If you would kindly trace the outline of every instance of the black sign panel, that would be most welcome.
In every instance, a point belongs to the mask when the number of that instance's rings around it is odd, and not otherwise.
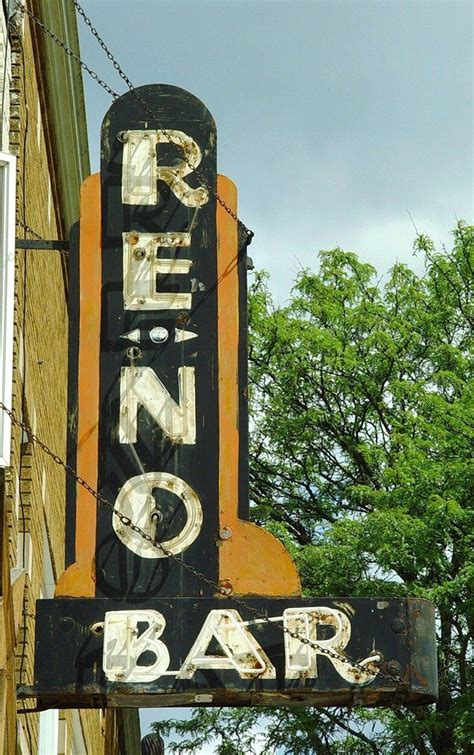
[[[248,598],[249,607],[269,617],[270,622],[261,622],[249,611],[227,600],[207,598],[173,598],[134,603],[101,599],[40,601],[38,619],[42,631],[38,632],[36,654],[43,659],[35,690],[41,704],[51,707],[205,705],[338,705],[343,704],[388,705],[397,700],[414,703],[431,703],[436,697],[436,655],[431,629],[434,619],[433,606],[426,601],[407,599],[374,600],[370,599],[280,599]],[[282,631],[283,626],[319,642],[320,651],[316,654]],[[52,646],[51,634],[59,640]],[[360,661],[354,668],[349,659]]]
[[[109,109],[102,126],[102,320],[100,366],[100,449],[99,478],[100,494],[121,506],[119,494],[129,479],[135,484],[121,510],[149,534],[173,551],[172,544],[196,518],[183,558],[191,565],[201,568],[205,562],[208,577],[217,582],[217,498],[218,420],[216,276],[216,130],[212,117],[201,102],[188,93],[172,86],[150,85],[123,96]],[[139,597],[213,594],[208,588],[147,543],[123,529],[119,540],[110,511],[102,509],[98,521],[97,552],[97,594],[112,597]],[[179,414],[186,399],[195,429],[184,439]],[[180,371],[188,382],[188,396],[180,399]],[[137,411],[137,418],[126,429],[126,412]],[[153,123],[142,102],[157,117]],[[128,381],[130,396],[123,395]],[[158,499],[154,482],[160,485]]]

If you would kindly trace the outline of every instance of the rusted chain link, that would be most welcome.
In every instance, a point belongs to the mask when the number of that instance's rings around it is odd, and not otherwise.
[[[218,584],[171,552],[139,527],[128,517],[116,509],[112,503],[96,491],[69,465],[34,434],[28,426],[16,417],[17,416],[0,401],[0,409],[6,413],[14,424],[26,432],[29,441],[40,447],[53,461],[64,469],[66,473],[74,478],[76,482],[89,492],[98,503],[104,505],[127,527],[158,549],[193,576],[210,587],[224,597],[232,601],[260,621],[266,624],[274,625],[273,621],[267,616],[241,598],[233,594],[230,589]],[[339,661],[363,673],[368,673],[372,675],[399,685],[402,683],[402,679],[395,675],[388,675],[357,662],[317,643],[282,625],[281,627],[282,632],[317,651],[321,654]]]
[[[92,34],[96,39],[117,72],[148,115],[149,115],[156,124],[157,116],[147,104],[135,88],[133,84],[113,54],[110,50],[97,30],[93,25],[91,20],[86,14],[78,0],[72,0],[73,4]],[[210,184],[200,171],[191,164],[184,155],[184,161],[196,174],[199,179],[205,186],[208,191],[212,193],[216,200],[231,217],[233,218],[246,234],[249,241],[253,238],[254,234],[238,217],[234,212],[219,195],[215,188]],[[157,129],[170,140],[170,132],[162,128]],[[180,141],[184,146],[184,141],[180,139]]]
[[[72,0],[73,4],[92,34],[96,39],[100,46],[104,51],[108,59],[112,62],[113,66],[119,75],[126,84],[129,90],[139,102],[145,111],[152,119],[156,123],[157,117],[138,92],[129,78],[113,54],[110,50],[97,30],[93,25],[91,20],[86,14],[78,0]],[[254,234],[238,217],[234,212],[219,195],[215,188],[210,184],[200,171],[196,168],[184,157],[184,161],[196,174],[200,181],[204,184],[208,191],[212,193],[216,200],[231,217],[233,218],[246,234],[249,241],[253,238]],[[162,128],[157,129],[170,140],[170,132]],[[184,146],[184,141],[180,139],[180,141]]]
[[[48,36],[79,64],[83,70],[105,90],[115,101],[120,95],[116,92],[89,66],[68,46],[37,17],[17,0],[14,7],[21,13],[25,13]],[[119,74],[126,84],[129,90],[141,105],[147,114],[152,118],[153,122],[157,123],[157,115],[150,108],[135,88],[130,80],[95,28],[92,23],[76,0],[71,0],[96,39]],[[184,155],[184,161],[192,170],[206,188],[227,213],[231,216],[246,234],[249,244],[255,234],[240,220],[236,214],[219,195],[215,187],[211,185],[204,175],[189,162]],[[170,140],[170,132],[162,128],[156,128]]]
[[[24,5],[17,0],[15,0],[15,7],[17,11],[30,17],[33,22],[40,28],[57,44],[65,51],[68,56],[72,57],[89,76],[93,79],[110,95],[115,99],[116,99],[120,96],[93,70],[67,45]]]
[[[80,3],[76,0],[71,0],[77,11],[82,18],[84,22],[89,28],[91,33],[96,39],[117,72],[130,90],[134,88],[133,84],[120,65],[117,60],[104,41],[97,30],[93,25],[91,19],[86,14]]]
[[[26,223],[22,220],[18,218],[16,220],[16,224],[32,235],[38,240],[40,240],[44,241],[44,238]]]

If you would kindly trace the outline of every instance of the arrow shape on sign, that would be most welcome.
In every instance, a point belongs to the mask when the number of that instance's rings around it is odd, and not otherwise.
[[[133,330],[128,332],[121,335],[120,338],[132,341],[136,343],[140,343],[141,338],[139,329],[135,329]]]
[[[175,328],[175,342],[181,342],[192,339],[198,336],[198,335],[199,334],[188,331]]]

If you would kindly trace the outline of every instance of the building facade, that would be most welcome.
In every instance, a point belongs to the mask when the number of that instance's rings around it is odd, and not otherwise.
[[[21,248],[25,239],[67,240],[71,224],[79,218],[79,187],[89,172],[86,120],[80,65],[12,0],[4,0],[0,10],[0,200],[1,204],[0,255],[0,400],[27,429],[15,424],[4,410],[0,409],[0,513],[1,531],[0,664],[0,751],[6,755],[16,753],[50,755],[95,755],[139,752],[138,716],[127,712],[60,710],[35,711],[32,701],[21,700],[21,685],[34,685],[35,600],[53,596],[57,579],[65,567],[65,471],[31,439],[30,432],[39,438],[62,459],[66,459],[68,319],[68,253],[62,250]],[[74,5],[66,0],[28,0],[25,7],[72,50],[79,51]]]

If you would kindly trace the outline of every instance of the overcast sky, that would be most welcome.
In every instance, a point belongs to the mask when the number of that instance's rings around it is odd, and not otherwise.
[[[411,213],[418,229],[430,234],[436,242],[447,242],[457,216],[470,221],[473,207],[473,153],[472,130],[473,58],[472,3],[453,0],[448,2],[414,1],[369,2],[246,0],[83,0],[83,6],[135,85],[157,82],[179,85],[199,97],[214,115],[218,130],[218,169],[235,180],[239,190],[239,216],[256,233],[251,252],[257,266],[269,269],[273,289],[283,301],[296,271],[302,266],[315,265],[315,252],[338,245],[354,251],[384,272],[397,258],[411,262],[414,231],[407,210]],[[111,100],[87,75],[85,80],[92,166],[98,168],[100,122]],[[83,57],[119,92],[125,91],[122,83],[92,36],[79,18]]]
[[[82,0],[82,5],[135,85],[166,82],[189,90],[204,102],[218,123],[218,170],[234,179],[239,189],[239,217],[256,233],[250,252],[257,266],[270,270],[272,288],[280,302],[287,298],[292,279],[301,266],[315,266],[317,250],[339,246],[356,252],[383,273],[398,259],[419,267],[411,252],[415,233],[407,212],[411,213],[418,229],[432,236],[436,243],[448,243],[457,217],[472,221],[473,199],[473,6],[471,2],[426,0],[357,1],[319,0]],[[98,170],[100,122],[111,101],[95,82],[85,76],[92,169]],[[119,92],[126,89],[79,17],[83,59]]]

